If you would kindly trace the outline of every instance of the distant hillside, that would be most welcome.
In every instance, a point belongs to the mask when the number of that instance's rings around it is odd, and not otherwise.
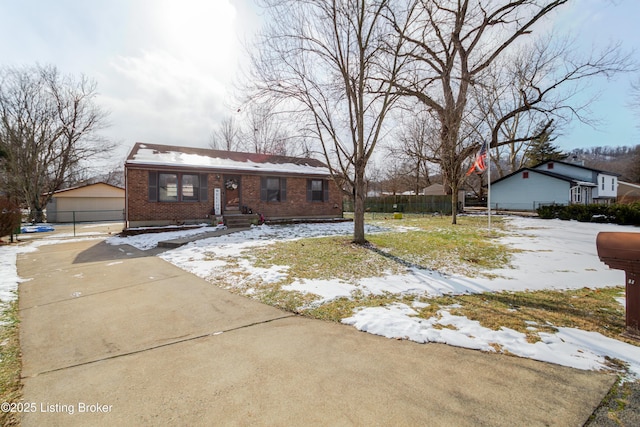
[[[611,147],[607,146],[586,148],[582,149],[574,149],[570,154],[569,159],[574,158],[579,161],[583,161],[585,166],[620,174],[620,180],[635,183],[640,183],[640,145],[630,146]]]

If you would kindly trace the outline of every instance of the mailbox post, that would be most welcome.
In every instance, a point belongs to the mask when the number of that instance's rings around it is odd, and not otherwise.
[[[598,255],[601,261],[608,265],[610,268],[624,270],[626,274],[626,283],[625,287],[626,303],[626,320],[627,334],[635,338],[640,340],[640,233],[618,232],[602,232],[598,234],[596,242]]]

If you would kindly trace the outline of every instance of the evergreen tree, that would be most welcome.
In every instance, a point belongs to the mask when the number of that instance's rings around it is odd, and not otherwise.
[[[538,125],[537,136],[531,142],[527,150],[525,155],[527,159],[526,166],[531,167],[550,160],[563,160],[569,156],[552,143],[557,137],[552,135],[556,128],[550,123],[541,123]]]

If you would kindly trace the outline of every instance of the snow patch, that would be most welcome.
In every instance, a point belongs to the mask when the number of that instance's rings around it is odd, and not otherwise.
[[[377,295],[385,293],[415,295],[417,299],[430,296],[511,290],[564,289],[616,286],[624,284],[624,272],[610,269],[600,262],[596,252],[595,239],[599,231],[630,231],[629,227],[606,224],[593,224],[524,218],[509,218],[507,227],[512,230],[499,241],[515,249],[511,268],[486,271],[493,279],[466,277],[462,275],[445,275],[438,272],[414,267],[408,268],[406,274],[390,274],[348,282],[339,279],[321,280],[296,280],[281,289],[317,295],[315,306],[337,298],[351,298],[355,291]],[[409,305],[397,303],[384,307],[361,308],[343,322],[363,331],[395,339],[407,339],[422,343],[435,342],[488,351],[504,350],[523,357],[584,369],[605,369],[607,356],[628,362],[632,374],[640,378],[640,348],[591,332],[570,328],[558,328],[557,333],[539,332],[541,342],[527,343],[525,334],[506,328],[494,332],[465,317],[452,315],[447,309],[442,309],[434,317],[427,319],[417,317],[417,311],[429,304],[416,300]],[[353,234],[353,223],[328,223],[273,226],[263,225],[246,231],[195,241],[179,248],[161,253],[160,257],[201,277],[209,279],[235,271],[241,273],[242,280],[238,284],[248,296],[259,292],[252,283],[277,283],[288,277],[288,265],[257,268],[243,256],[254,248],[297,239]],[[22,278],[18,277],[15,266],[17,254],[35,251],[40,246],[86,239],[42,239],[21,245],[0,247],[0,298],[5,301],[15,298],[15,291]],[[158,241],[172,239],[210,231],[210,226],[201,229],[176,231],[127,237],[110,237],[107,242],[113,245],[128,244],[144,250],[156,247]],[[368,226],[367,234],[396,229]],[[536,322],[528,322],[527,327],[536,331]],[[408,226],[395,232],[411,231]]]
[[[360,309],[351,317],[343,319],[342,323],[353,326],[361,331],[396,339],[405,339],[421,343],[433,342],[486,351],[495,351],[494,344],[514,355],[586,370],[600,370],[606,367],[605,356],[622,360],[629,363],[631,373],[640,378],[640,347],[606,337],[596,332],[590,332],[572,328],[559,328],[557,333],[540,333],[541,342],[529,343],[525,334],[503,327],[498,332],[484,327],[477,322],[461,316],[455,316],[444,310],[438,311],[437,316],[426,319],[415,317],[417,313],[408,305],[396,303],[385,307],[372,307]],[[446,326],[440,330],[433,327],[437,325]]]

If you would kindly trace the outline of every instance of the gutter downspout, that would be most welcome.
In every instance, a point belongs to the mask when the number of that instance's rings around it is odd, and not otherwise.
[[[128,169],[126,163],[125,164],[124,170],[125,190],[125,205],[124,220],[125,229],[129,228],[129,220],[128,215],[129,217],[128,208],[128,194],[129,196],[128,187]]]

